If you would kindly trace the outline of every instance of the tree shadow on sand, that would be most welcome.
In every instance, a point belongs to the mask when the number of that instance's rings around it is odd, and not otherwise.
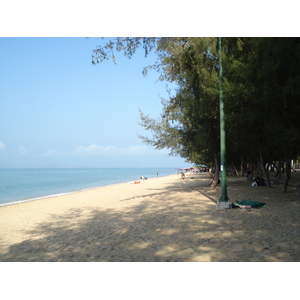
[[[0,261],[58,261],[65,262],[69,261],[84,262],[146,262],[241,261],[300,261],[300,240],[298,219],[299,213],[299,205],[294,203],[295,207],[293,215],[283,215],[280,221],[280,227],[274,228],[272,216],[272,210],[264,209],[245,211],[239,210],[215,211],[215,203],[216,199],[205,181],[200,181],[195,178],[192,185],[190,181],[180,182],[169,186],[163,189],[152,189],[150,194],[142,197],[124,198],[119,201],[140,200],[137,205],[127,207],[122,211],[115,209],[71,209],[63,216],[51,215],[51,222],[37,224],[33,231],[27,231],[29,238],[10,247],[7,252],[0,254]]]

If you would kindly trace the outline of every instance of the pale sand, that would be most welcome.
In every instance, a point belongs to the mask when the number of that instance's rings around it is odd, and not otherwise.
[[[246,262],[267,261],[271,262],[282,261],[300,261],[300,228],[299,224],[300,208],[300,200],[296,200],[296,189],[290,188],[287,194],[282,193],[282,186],[272,188],[262,187],[251,187],[250,182],[243,178],[228,178],[228,195],[231,200],[254,200],[268,203],[265,208],[247,210],[239,209],[216,211],[216,201],[220,196],[220,186],[213,190],[208,185],[208,175],[203,173],[194,175],[189,173],[183,181],[178,174],[144,181],[139,184],[126,183],[68,195],[29,202],[10,206],[0,207],[0,261],[55,261],[146,262],[206,262],[237,261]],[[300,172],[292,174],[291,187],[295,184]]]

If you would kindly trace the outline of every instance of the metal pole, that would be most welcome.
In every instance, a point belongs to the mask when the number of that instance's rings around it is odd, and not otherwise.
[[[226,146],[225,123],[224,105],[223,94],[223,89],[222,84],[223,80],[222,75],[223,77],[222,62],[222,52],[221,37],[218,38],[218,42],[219,70],[219,91],[220,113],[220,162],[221,180],[221,184],[222,194],[217,204],[217,209],[222,209],[227,208],[227,203],[229,199],[227,195],[227,190],[226,167]]]

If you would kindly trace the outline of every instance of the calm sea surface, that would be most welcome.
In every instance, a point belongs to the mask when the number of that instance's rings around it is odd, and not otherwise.
[[[39,168],[35,169],[31,168],[17,169],[0,169],[0,206],[7,205],[34,199],[74,192],[82,190],[120,183],[128,182],[139,179],[142,174],[150,179],[156,177],[158,172],[158,177],[176,174],[175,168],[91,168],[57,169],[53,168],[45,169]]]

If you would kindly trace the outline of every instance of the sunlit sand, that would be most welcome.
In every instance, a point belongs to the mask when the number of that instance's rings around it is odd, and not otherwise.
[[[268,206],[258,209],[235,209],[220,211],[215,210],[217,201],[220,196],[220,187],[214,189],[208,188],[209,177],[205,172],[200,174],[188,174],[184,180],[178,175],[174,175],[142,181],[138,184],[125,183],[53,198],[44,199],[10,206],[0,207],[0,261],[47,261],[152,262],[178,262],[259,261],[300,261],[300,228],[299,223],[300,201],[296,199],[296,191],[293,187],[298,174],[292,178],[288,194],[282,194],[282,186],[272,188],[262,187],[254,187],[244,178],[228,178],[228,196],[232,201],[248,199],[265,202]]]

